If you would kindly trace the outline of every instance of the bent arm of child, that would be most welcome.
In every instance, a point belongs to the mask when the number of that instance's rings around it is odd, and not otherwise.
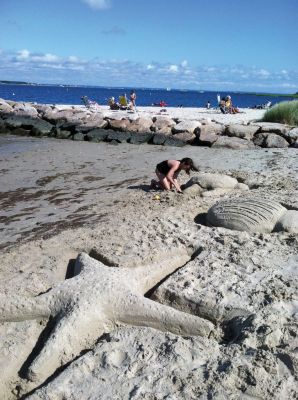
[[[177,163],[171,168],[166,177],[172,185],[176,188],[177,192],[182,192],[182,191],[178,182],[177,178],[179,171],[177,173],[177,171],[179,167],[180,163]]]

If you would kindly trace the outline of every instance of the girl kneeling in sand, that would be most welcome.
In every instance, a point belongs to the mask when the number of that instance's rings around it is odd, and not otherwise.
[[[174,187],[178,193],[183,193],[177,179],[179,174],[182,169],[189,175],[190,174],[190,170],[197,171],[197,169],[194,165],[192,158],[184,158],[180,160],[166,160],[159,163],[156,167],[156,174],[158,178],[158,181],[152,180],[151,183],[151,187],[156,189],[160,189],[168,191]]]

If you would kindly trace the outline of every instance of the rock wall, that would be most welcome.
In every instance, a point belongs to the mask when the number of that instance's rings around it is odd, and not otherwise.
[[[16,102],[0,99],[0,133],[10,133],[16,135],[47,136],[55,138],[83,141],[99,142],[103,141],[115,143],[127,142],[134,144],[148,143],[157,145],[176,146],[193,145],[219,148],[224,147],[234,149],[279,148],[293,147],[298,148],[298,128],[276,123],[252,122],[246,125],[238,124],[230,124],[226,125],[205,119],[194,120],[173,118],[165,115],[141,117],[136,113],[132,113],[120,111],[107,116],[102,109],[82,108],[82,106],[62,106]]]

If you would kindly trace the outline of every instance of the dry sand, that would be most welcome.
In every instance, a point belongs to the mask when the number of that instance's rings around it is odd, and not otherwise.
[[[0,294],[9,295],[35,296],[48,290],[71,275],[72,262],[80,251],[84,251],[110,264],[134,267],[169,249],[184,246],[194,252],[193,260],[171,276],[149,295],[155,300],[186,312],[207,318],[216,324],[223,335],[213,338],[183,337],[148,328],[123,326],[101,337],[91,349],[39,385],[26,380],[26,369],[41,347],[48,330],[41,336],[48,321],[3,322],[0,327],[1,344],[0,361],[1,376],[0,389],[3,399],[29,398],[36,399],[163,399],[297,399],[297,321],[298,311],[297,288],[297,235],[280,232],[269,234],[250,234],[205,226],[204,214],[218,199],[244,195],[240,190],[205,192],[203,196],[160,193],[160,200],[153,199],[156,193],[148,189],[157,162],[171,158],[192,157],[204,172],[225,173],[250,186],[250,194],[274,199],[289,208],[298,210],[297,194],[298,158],[296,149],[230,150],[187,146],[178,148],[160,146],[77,142],[63,140],[3,137],[2,141],[13,141],[9,153],[0,146],[1,227],[0,234],[2,252],[0,274]],[[230,116],[215,113],[217,118],[244,118],[245,114]],[[175,117],[188,113],[186,109],[175,109]],[[251,118],[259,118],[259,110],[252,110]],[[189,178],[181,174],[182,183]]]

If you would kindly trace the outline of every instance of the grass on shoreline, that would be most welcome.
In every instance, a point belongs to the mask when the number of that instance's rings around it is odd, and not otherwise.
[[[274,106],[265,112],[263,119],[264,122],[274,122],[298,126],[298,100],[295,100],[291,101],[287,101],[279,103]]]

